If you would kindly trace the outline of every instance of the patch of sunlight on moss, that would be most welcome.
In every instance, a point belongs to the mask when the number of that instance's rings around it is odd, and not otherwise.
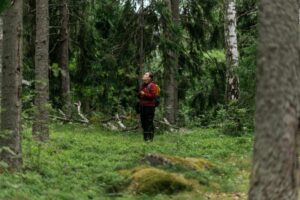
[[[190,157],[184,158],[180,157],[172,156],[165,155],[165,157],[169,159],[175,163],[178,164],[188,167],[189,167],[196,170],[201,170],[208,169],[212,167],[213,167],[213,165],[210,161],[200,158],[188,158]]]

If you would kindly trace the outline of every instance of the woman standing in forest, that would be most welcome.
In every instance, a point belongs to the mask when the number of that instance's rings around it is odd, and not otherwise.
[[[157,88],[155,83],[153,81],[153,74],[149,72],[148,72],[143,75],[142,81],[143,79],[143,83],[139,91],[138,97],[139,99],[139,105],[141,122],[143,130],[144,140],[147,141],[153,141],[154,135],[154,126],[153,122],[154,118],[155,110],[156,103],[155,100],[157,92]]]

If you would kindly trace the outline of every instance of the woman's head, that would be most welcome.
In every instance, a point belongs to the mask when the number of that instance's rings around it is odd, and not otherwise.
[[[152,81],[153,79],[153,74],[150,72],[146,72],[143,76],[142,80],[143,80],[144,83],[148,83]]]

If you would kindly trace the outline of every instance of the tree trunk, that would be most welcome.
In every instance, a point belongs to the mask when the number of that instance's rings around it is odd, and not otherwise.
[[[224,0],[224,4],[225,28],[224,26],[225,32],[225,38],[226,60],[226,101],[229,102],[232,100],[237,100],[239,97],[239,79],[237,73],[237,69],[239,64],[238,61],[238,54],[237,37],[237,33],[236,4],[236,0]]]
[[[3,59],[2,53],[3,55],[3,19],[1,14],[0,19],[0,104],[1,106],[2,92],[2,71],[3,61],[2,57]],[[0,128],[1,126],[1,113],[0,115]]]
[[[60,39],[61,45],[60,43],[59,60],[59,66],[61,70],[61,83],[62,101],[63,109],[67,116],[70,117],[71,113],[71,103],[70,88],[70,84],[69,67],[68,69],[69,61],[69,31],[68,26],[69,22],[68,1],[69,0],[61,0],[60,11],[61,18],[62,22],[60,32]]]
[[[276,1],[268,0],[262,0],[259,9],[259,30],[257,84],[256,103],[254,153],[251,183],[251,187],[249,193],[249,200],[297,200],[299,187],[297,174],[298,166],[297,143],[297,135],[299,124],[299,83],[300,81],[298,76],[300,67],[299,58],[299,20],[297,0],[280,0]]]
[[[22,166],[22,161],[21,140],[20,133],[21,125],[20,127],[21,104],[21,85],[22,75],[21,71],[22,67],[22,17],[23,0],[17,0],[4,12],[3,19],[3,71],[2,82],[1,123],[1,127],[0,148],[2,151],[0,155],[0,160],[6,162],[8,165],[10,170],[20,170]]]
[[[141,0],[141,5],[139,18],[140,34],[140,38],[139,45],[140,43],[139,50],[139,78],[138,76],[139,82],[139,86],[143,85],[142,84],[142,80],[141,78],[143,74],[145,58],[144,41],[144,0]]]
[[[49,66],[49,17],[48,0],[37,0],[36,3],[36,39],[35,62],[35,95],[35,111],[33,127],[33,135],[37,140],[44,141],[49,138],[49,131],[48,124],[49,116],[48,118],[49,112],[49,70],[48,72]]]
[[[164,83],[165,105],[165,116],[171,124],[175,124],[177,119],[178,113],[178,83],[177,79],[178,71],[178,54],[175,50],[167,50],[164,54]],[[174,23],[175,27],[178,28],[180,23],[179,16],[179,0],[166,0],[167,5],[172,17],[172,23]],[[165,37],[174,43],[178,42],[178,35],[176,35],[178,32],[170,29],[170,25],[166,25],[164,32],[165,32]]]

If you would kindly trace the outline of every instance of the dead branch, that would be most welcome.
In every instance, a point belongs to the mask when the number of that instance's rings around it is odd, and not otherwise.
[[[126,129],[126,127],[122,122],[120,119],[119,115],[117,113],[115,117],[116,118],[118,125],[122,128],[120,129],[124,129],[122,130]]]
[[[87,123],[89,123],[89,121],[81,112],[81,102],[79,101],[78,103],[74,103],[77,107],[77,111],[79,116],[81,117],[82,122]]]
[[[122,130],[122,132],[126,132],[138,130],[140,127],[139,125],[132,127]]]
[[[180,128],[176,126],[171,124],[166,118],[163,118],[163,120],[154,120],[156,123],[162,125],[160,126],[165,126],[171,129],[170,130],[170,131],[174,131],[174,129],[179,130]]]

